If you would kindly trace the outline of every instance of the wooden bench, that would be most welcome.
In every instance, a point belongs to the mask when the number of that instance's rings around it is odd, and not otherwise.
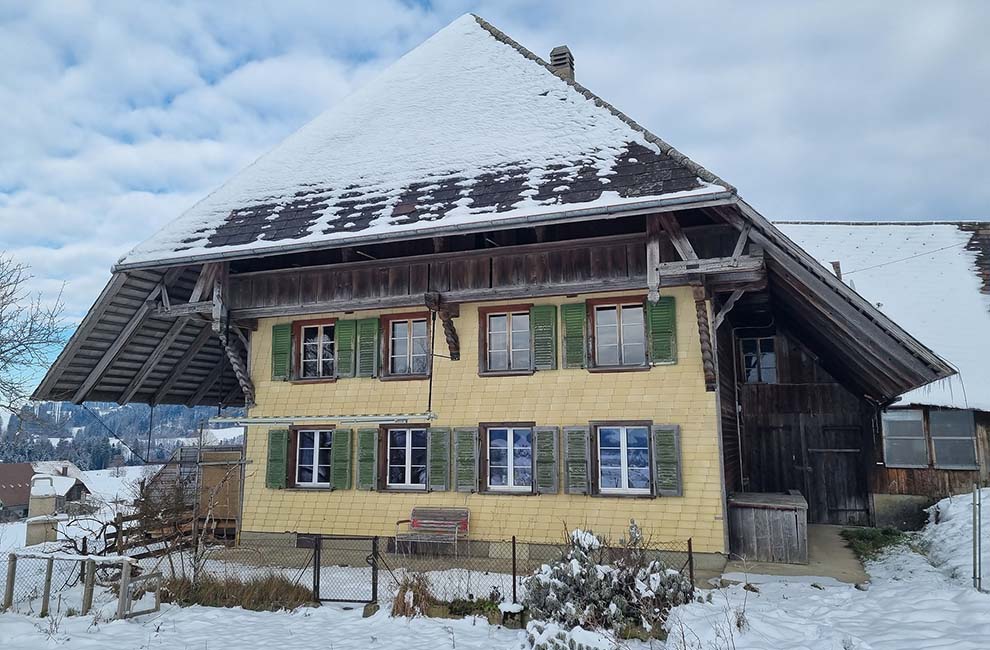
[[[400,520],[396,522],[396,551],[401,543],[417,543],[424,542],[429,543],[452,544],[456,553],[458,542],[468,538],[469,530],[469,509],[452,507],[414,507],[411,512],[409,519]],[[402,525],[407,526],[403,531]]]

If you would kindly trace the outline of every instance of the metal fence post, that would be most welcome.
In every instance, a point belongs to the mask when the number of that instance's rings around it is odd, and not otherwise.
[[[48,615],[50,607],[51,586],[54,561],[54,557],[49,557],[46,562],[45,576],[40,617],[44,617]]]
[[[372,594],[371,599],[373,603],[378,603],[378,565],[379,537],[375,535],[372,539],[372,554],[371,558],[372,578]]]
[[[92,606],[95,577],[96,562],[91,559],[85,561],[86,568],[84,582],[84,588],[81,612],[82,616],[88,614]]]
[[[982,543],[981,537],[982,511],[981,494],[978,483],[974,482],[973,487],[972,521],[973,535],[972,547],[973,551],[973,585],[979,592],[982,588],[982,551],[981,547]]]
[[[512,568],[512,603],[517,604],[517,567],[516,536],[513,534],[511,541],[511,550],[512,556],[511,560]]]
[[[687,542],[688,550],[689,576],[691,583],[693,588],[695,581],[695,577],[693,549],[693,543],[692,538],[688,538]]]
[[[313,537],[313,547],[314,551],[313,558],[313,599],[316,603],[320,601],[320,573],[321,565],[322,537],[318,535]]]
[[[17,560],[17,556],[12,553],[8,557],[8,563],[6,581],[3,604],[1,611],[5,611],[11,608],[13,604],[13,598]]]

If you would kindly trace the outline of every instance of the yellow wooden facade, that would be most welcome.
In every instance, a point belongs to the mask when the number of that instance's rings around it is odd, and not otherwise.
[[[533,421],[539,426],[588,425],[590,421],[639,420],[680,425],[683,496],[651,498],[615,497],[564,494],[563,467],[559,462],[561,492],[550,495],[470,494],[452,491],[409,493],[349,490],[273,489],[265,487],[268,430],[285,426],[248,426],[242,531],[249,533],[394,534],[396,521],[408,518],[412,506],[459,506],[471,509],[471,539],[502,540],[514,535],[531,542],[560,542],[565,528],[582,527],[618,540],[634,518],[647,536],[658,542],[692,539],[695,552],[725,552],[723,497],[716,393],[705,390],[695,305],[690,287],[665,288],[664,294],[676,298],[677,362],[645,371],[593,373],[581,368],[539,371],[527,376],[490,377],[478,375],[478,307],[496,306],[499,302],[460,304],[460,315],[454,319],[461,343],[461,360],[435,357],[432,385],[433,426],[474,427],[483,422]],[[364,318],[402,309],[350,314],[332,313],[260,320],[252,339],[251,370],[258,404],[249,411],[251,417],[339,414],[425,413],[430,383],[426,380],[382,381],[376,378],[348,378],[325,384],[271,380],[271,325],[321,317]],[[527,302],[559,304],[630,292],[581,296],[537,298]],[[445,355],[447,346],[438,323],[432,349]],[[348,428],[367,428],[367,424],[340,424]]]

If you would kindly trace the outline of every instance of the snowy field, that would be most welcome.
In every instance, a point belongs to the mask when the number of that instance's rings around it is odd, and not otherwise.
[[[698,593],[711,595],[710,602],[697,602],[674,609],[669,625],[670,635],[666,643],[623,642],[619,647],[631,650],[791,650],[973,650],[990,648],[990,595],[977,592],[969,584],[970,497],[962,496],[940,503],[939,524],[931,524],[913,541],[931,557],[902,546],[866,566],[872,579],[866,591],[825,578],[788,578],[764,576],[729,576],[754,583],[756,592],[737,585]],[[160,648],[164,649],[304,647],[343,649],[390,649],[517,650],[523,646],[525,633],[489,625],[484,619],[392,619],[384,610],[370,618],[362,619],[360,608],[349,609],[335,604],[280,613],[164,605],[161,612],[125,621],[108,621],[98,616],[37,618],[15,613],[0,614],[0,649],[64,648],[68,650]]]

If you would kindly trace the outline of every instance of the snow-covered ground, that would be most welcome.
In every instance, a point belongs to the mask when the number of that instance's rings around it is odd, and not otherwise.
[[[952,580],[962,585],[972,585],[973,567],[973,494],[969,493],[943,499],[929,509],[929,523],[922,532],[920,537],[922,547],[933,564]],[[983,540],[982,555],[984,570],[984,589],[990,588],[990,488],[981,489],[983,509],[981,535]]]

